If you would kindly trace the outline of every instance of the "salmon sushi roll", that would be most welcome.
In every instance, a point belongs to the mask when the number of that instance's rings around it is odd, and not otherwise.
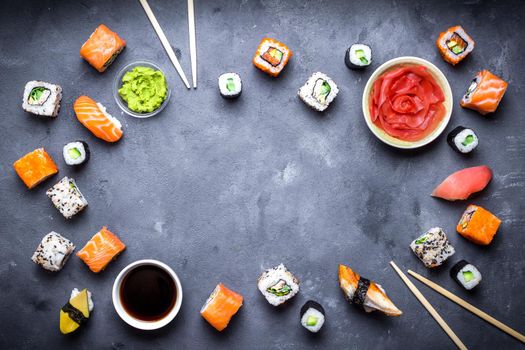
[[[481,245],[489,245],[492,241],[502,221],[486,209],[476,205],[469,205],[463,214],[456,228],[458,233],[472,242]]]
[[[43,181],[57,173],[58,173],[58,168],[54,161],[44,148],[40,148],[31,152],[14,162],[13,167],[18,175],[29,189],[33,188]]]
[[[95,234],[80,251],[75,254],[88,266],[90,270],[96,273],[100,272],[126,248],[125,244],[114,234],[105,227],[103,227],[100,231]]]
[[[200,312],[202,317],[212,326],[219,331],[224,330],[228,325],[231,319],[237,312],[243,304],[243,296],[225,287],[224,284],[220,283],[216,287],[205,303]]]
[[[112,31],[105,25],[101,24],[91,35],[87,41],[82,46],[80,50],[80,56],[84,59],[99,72],[104,72],[111,64],[122,50],[125,48],[126,44],[125,40],[121,39],[118,34]]]
[[[81,96],[74,102],[74,110],[78,120],[97,137],[108,142],[116,142],[121,138],[123,133],[121,124],[119,120],[113,117],[107,112],[105,107],[101,104],[96,102],[88,96]]]
[[[441,32],[436,42],[436,45],[441,55],[445,61],[453,65],[455,65],[464,59],[469,53],[473,51],[475,44],[474,40],[469,36],[461,26],[455,26],[450,28],[445,32]]]
[[[262,71],[274,77],[277,77],[286,65],[292,55],[292,51],[284,44],[272,38],[263,38],[258,47],[253,59],[253,64]]]
[[[460,105],[465,108],[473,109],[483,115],[490,113],[495,112],[506,91],[508,84],[502,79],[496,76],[487,70],[484,70],[477,73],[476,77],[472,81],[467,91],[460,101]]]

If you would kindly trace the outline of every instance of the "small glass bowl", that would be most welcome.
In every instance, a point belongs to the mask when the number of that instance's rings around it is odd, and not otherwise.
[[[116,75],[113,84],[113,92],[114,98],[116,102],[123,112],[133,117],[138,118],[147,118],[152,117],[156,115],[162,111],[167,105],[169,101],[171,94],[171,88],[166,78],[166,82],[168,86],[167,92],[167,96],[163,102],[157,109],[152,112],[145,113],[141,113],[130,110],[127,105],[127,102],[123,100],[120,96],[118,92],[122,85],[122,79],[125,74],[129,71],[131,71],[134,67],[139,66],[149,67],[160,71],[166,76],[160,67],[154,63],[150,61],[144,60],[139,60],[128,64],[121,69]]]

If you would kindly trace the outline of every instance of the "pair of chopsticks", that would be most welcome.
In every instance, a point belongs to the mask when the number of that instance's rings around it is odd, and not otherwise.
[[[149,5],[147,0],[139,0],[162,44],[179,75],[186,87],[190,90],[190,85],[170,44]],[[193,0],[188,0],[188,21],[189,29],[190,51],[190,56],[192,72],[193,87],[197,89],[197,78],[196,43],[195,31],[194,8]]]
[[[525,335],[520,333],[506,325],[452,293],[442,287],[420,275],[408,269],[408,273],[429,287],[434,290],[491,324],[522,342],[525,343]],[[398,267],[392,260],[391,265],[399,275],[404,282],[416,297],[433,317],[454,342],[459,349],[467,349],[466,347],[459,338],[442,318],[438,313],[421,293],[402,271]]]

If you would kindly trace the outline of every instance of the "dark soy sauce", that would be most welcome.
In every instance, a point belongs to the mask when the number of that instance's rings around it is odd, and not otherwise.
[[[164,318],[171,310],[175,304],[176,298],[176,293],[174,281],[168,272],[161,268],[153,265],[143,265],[135,268],[128,273],[123,279],[120,290],[120,297],[125,310],[133,317],[145,321],[155,321]]]

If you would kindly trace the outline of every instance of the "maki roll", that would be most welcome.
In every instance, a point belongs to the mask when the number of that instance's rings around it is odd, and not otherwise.
[[[13,167],[18,175],[29,189],[33,188],[50,177],[58,173],[58,169],[54,161],[44,148],[38,148],[22,157],[13,163]]]
[[[83,324],[87,322],[94,307],[91,292],[86,289],[79,291],[76,288],[72,290],[70,300],[60,309],[60,329],[61,333],[66,334],[72,333],[76,330]]]
[[[467,290],[471,290],[481,282],[482,278],[481,274],[477,268],[473,265],[464,260],[462,260],[455,264],[452,268],[450,272],[451,277],[458,283]]]
[[[257,68],[274,77],[277,77],[284,68],[292,55],[292,51],[283,43],[271,38],[263,38],[259,45],[253,58],[253,63]]]
[[[80,56],[83,58],[100,73],[104,72],[113,62],[122,50],[125,48],[126,44],[125,40],[121,39],[118,35],[103,24],[101,23],[82,46],[80,50]]]
[[[240,96],[242,91],[242,82],[240,76],[236,73],[225,73],[220,75],[218,80],[219,88],[221,96],[227,99],[232,99],[236,98]]]
[[[372,61],[372,54],[371,49],[368,45],[362,44],[354,44],[349,48],[347,50],[345,56],[345,63],[348,68],[353,69],[361,69],[366,67],[370,65]]]
[[[410,247],[414,253],[424,264],[428,268],[434,268],[441,265],[451,256],[455,253],[455,249],[449,242],[445,233],[442,228],[436,227],[431,229],[414,240],[410,245]]]
[[[59,182],[47,191],[46,194],[51,200],[53,204],[66,219],[69,219],[84,209],[88,204],[87,200],[84,197],[77,186],[75,180],[66,176]]]
[[[472,81],[465,94],[460,101],[460,105],[465,108],[473,109],[483,115],[490,113],[495,112],[506,91],[508,85],[505,81],[487,70],[479,71]]]
[[[59,111],[62,95],[62,88],[58,85],[40,81],[30,81],[26,83],[24,90],[22,107],[25,111],[35,115],[51,117],[56,117]]]
[[[492,241],[501,223],[501,220],[490,212],[479,206],[475,205],[469,205],[463,214],[456,228],[457,232],[465,238],[476,244],[483,245],[489,245]]]
[[[32,256],[32,261],[43,268],[49,271],[60,271],[63,267],[71,254],[75,248],[74,244],[70,240],[53,231],[45,235]]]
[[[123,251],[125,250],[126,246],[118,237],[104,226],[100,231],[96,233],[76,255],[89,267],[89,269],[95,273],[99,273],[101,271]]]
[[[308,300],[302,307],[300,311],[300,317],[301,325],[305,328],[311,332],[316,333],[321,329],[325,321],[325,311],[323,307],[318,303],[312,300]]]
[[[299,292],[299,281],[282,263],[279,266],[269,269],[262,273],[258,280],[258,288],[262,294],[271,305],[276,306],[280,305],[292,298]]]
[[[453,65],[455,65],[464,59],[475,47],[475,42],[465,31],[461,26],[454,26],[441,33],[436,41],[436,45],[441,55],[445,61]]]
[[[220,283],[216,287],[205,303],[200,312],[202,317],[216,329],[220,331],[224,330],[228,325],[231,319],[237,312],[243,304],[243,296],[227,288],[224,284]]]
[[[67,165],[80,165],[85,163],[89,160],[90,156],[90,151],[87,143],[83,141],[76,141],[66,144],[63,148],[63,156],[65,161]]]
[[[324,111],[336,97],[339,91],[337,86],[333,80],[322,72],[315,72],[300,89],[298,94],[302,101],[312,108],[318,111]]]
[[[460,153],[465,154],[469,153],[475,149],[478,145],[479,140],[477,136],[473,130],[462,126],[458,126],[449,133],[447,137],[447,141],[450,146],[456,151]]]

